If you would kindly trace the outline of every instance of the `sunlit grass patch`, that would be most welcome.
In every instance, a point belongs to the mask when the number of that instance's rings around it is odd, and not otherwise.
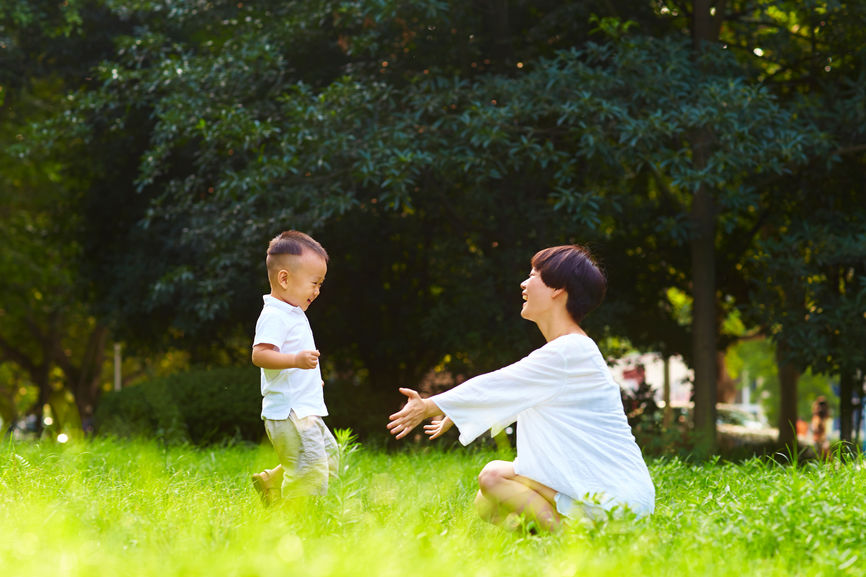
[[[501,456],[491,450],[418,448],[394,453],[363,448],[348,455],[340,478],[334,482],[327,497],[263,507],[250,482],[250,474],[275,463],[269,447],[233,446],[206,449],[160,445],[154,442],[99,439],[90,442],[2,444],[0,452],[0,575],[71,575],[249,575],[300,574],[314,576],[377,575],[540,575],[775,575],[860,574],[866,548],[863,462],[814,462],[794,467],[756,460],[738,464],[716,462],[691,464],[676,460],[656,460],[649,465],[658,492],[656,513],[648,519],[616,521],[590,526],[573,524],[555,536],[508,533],[483,523],[472,509],[477,473],[487,461]]]

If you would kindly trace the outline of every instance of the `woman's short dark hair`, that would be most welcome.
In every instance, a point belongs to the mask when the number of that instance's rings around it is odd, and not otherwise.
[[[579,323],[603,301],[606,291],[607,279],[587,249],[578,245],[564,245],[543,249],[534,255],[531,262],[532,267],[539,273],[544,284],[554,289],[565,289],[567,294],[566,309],[575,322]]]

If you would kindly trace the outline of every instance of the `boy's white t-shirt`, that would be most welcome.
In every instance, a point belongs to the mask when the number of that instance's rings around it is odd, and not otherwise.
[[[459,427],[461,444],[468,444],[488,429],[498,430],[517,420],[517,457],[514,462],[515,472],[539,482],[579,503],[596,503],[606,510],[618,505],[627,505],[639,515],[651,513],[654,508],[655,490],[640,450],[635,441],[623,410],[619,389],[594,341],[584,335],[568,334],[549,342],[520,361],[496,371],[475,377],[431,399]]]
[[[323,417],[329,415],[324,402],[321,372],[318,365],[312,369],[301,369],[295,368],[278,370],[268,369],[261,369],[261,391],[263,398],[261,418],[265,419],[278,420],[287,419],[292,409],[299,418],[314,415]],[[303,310],[280,300],[270,295],[263,295],[264,306],[257,322],[253,346],[260,344],[270,344],[276,346],[281,353],[297,353],[303,350],[315,350],[316,348],[309,322]]]

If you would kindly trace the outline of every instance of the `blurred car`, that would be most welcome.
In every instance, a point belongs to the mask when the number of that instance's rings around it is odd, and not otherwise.
[[[745,446],[752,446],[771,445],[778,441],[779,433],[778,429],[770,426],[766,417],[760,409],[752,406],[725,404],[719,403],[716,407],[717,416],[716,421],[717,436],[720,447],[725,448],[731,448]]]
[[[742,405],[719,403],[716,407],[716,422],[717,440],[721,449],[728,449],[752,446],[756,447],[771,445],[778,441],[779,433],[777,428],[771,427],[765,415],[761,409],[753,405]],[[692,427],[692,404],[672,406],[675,422],[681,427]]]

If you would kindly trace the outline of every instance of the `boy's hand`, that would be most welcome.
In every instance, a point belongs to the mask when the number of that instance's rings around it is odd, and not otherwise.
[[[304,369],[314,369],[318,364],[318,359],[321,353],[317,350],[305,350],[295,354],[295,364],[297,368]]]
[[[429,424],[424,426],[424,430],[431,440],[441,436],[453,426],[453,422],[449,417],[445,416],[441,419],[435,419]]]

